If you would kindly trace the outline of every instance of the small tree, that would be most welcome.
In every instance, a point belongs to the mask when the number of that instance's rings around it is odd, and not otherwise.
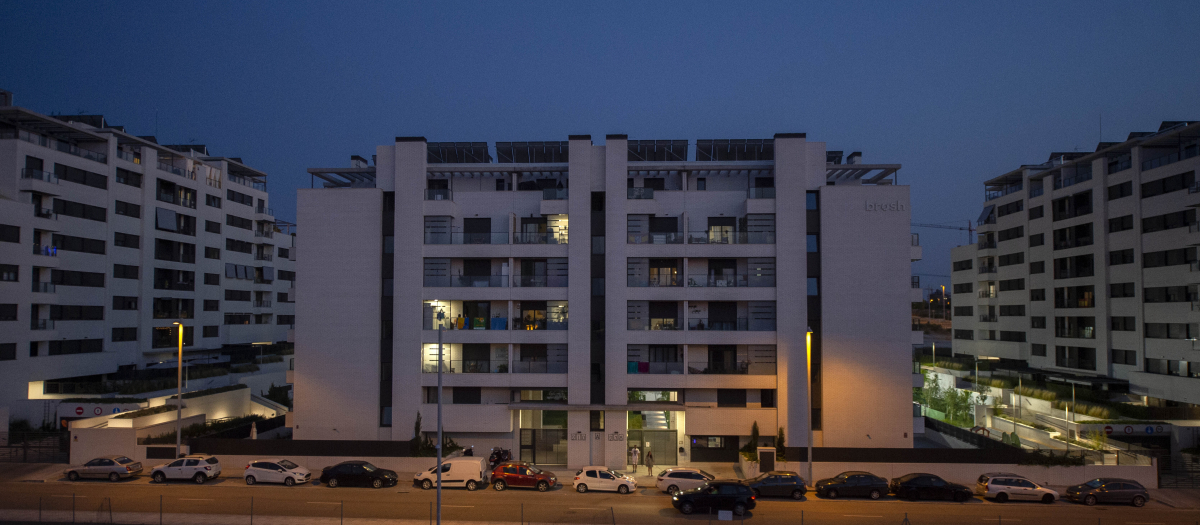
[[[422,428],[422,417],[419,411],[418,411],[415,418],[413,438],[417,439],[421,436]]]
[[[786,450],[785,443],[785,433],[783,428],[779,426],[775,439],[774,445],[776,449],[777,461],[786,461],[785,454]]]
[[[760,440],[760,431],[758,426],[757,421],[753,422],[748,447],[750,447],[750,451],[754,451],[758,447]]]

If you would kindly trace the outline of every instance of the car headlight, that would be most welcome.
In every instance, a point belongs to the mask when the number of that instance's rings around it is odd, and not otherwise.
[[[673,501],[674,500],[678,500],[679,499],[678,496],[672,496]]]

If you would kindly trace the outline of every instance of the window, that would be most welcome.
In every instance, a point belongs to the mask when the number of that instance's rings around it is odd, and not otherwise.
[[[1135,297],[1135,288],[1134,283],[1130,282],[1126,283],[1114,283],[1110,284],[1110,298],[1128,298]]]
[[[157,179],[157,200],[159,201],[194,209],[196,208],[196,191],[162,179]]]
[[[1038,261],[1036,262],[1030,262],[1029,268],[1030,274],[1040,274],[1045,272],[1045,261]]]
[[[814,234],[807,234],[806,240],[807,242],[807,253],[817,253],[819,249],[818,235]]]
[[[1059,229],[1053,231],[1053,249],[1058,250],[1091,245],[1093,242],[1093,234],[1092,222]]]
[[[291,325],[295,324],[295,315],[277,315],[277,325]]]
[[[1066,368],[1085,370],[1095,370],[1096,366],[1095,357],[1095,348],[1089,348],[1069,346],[1056,346],[1056,361],[1055,366]]]
[[[972,330],[954,329],[954,339],[963,340],[972,340],[974,339]]]
[[[6,225],[0,224],[0,242],[20,243],[20,229],[18,226]]]
[[[17,304],[0,304],[0,321],[13,321],[17,320],[18,314],[18,308]]]
[[[1112,349],[1111,354],[1112,363],[1122,365],[1137,365],[1136,351]]]
[[[205,247],[204,257],[207,259],[220,259],[220,249],[213,247]]]
[[[807,277],[807,296],[819,296],[819,277]]]
[[[253,244],[249,242],[241,241],[229,238],[226,238],[226,250],[241,253],[251,254],[253,250]]]
[[[246,325],[251,324],[251,314],[245,313],[224,313],[224,324],[229,325]]]
[[[1108,201],[1114,200],[1132,195],[1132,181],[1129,181],[1117,184],[1108,187]]]
[[[140,205],[129,203],[117,200],[119,201],[115,201],[115,205],[114,214],[125,216],[136,218],[140,218]]]
[[[974,315],[972,306],[954,306],[953,309],[953,316],[970,317]]]
[[[696,191],[706,191],[706,177],[698,177],[696,180]]]
[[[173,325],[169,327],[156,327],[152,329],[152,348],[174,348],[178,346],[179,342],[179,333]],[[194,327],[190,326],[183,326],[183,346],[193,346]]]
[[[1145,323],[1145,337],[1159,339],[1193,339],[1197,338],[1198,332],[1196,324],[1180,323]]]
[[[1029,240],[1029,247],[1035,247],[1044,245],[1044,236],[1043,232],[1042,233],[1030,235]]]
[[[968,282],[966,283],[958,283],[953,285],[952,293],[958,294],[961,293],[971,293],[973,290],[973,283]]]
[[[138,310],[138,297],[134,296],[113,296],[113,303],[112,310]]]
[[[1054,259],[1054,279],[1061,279],[1083,277],[1090,277],[1094,275],[1094,258],[1092,254],[1086,254],[1077,256]]]
[[[1182,190],[1191,187],[1195,182],[1194,172],[1188,172],[1141,184],[1141,195],[1143,199]]]
[[[1022,264],[1024,261],[1024,252],[1017,252],[1010,254],[1000,255],[998,259],[998,265],[1002,267],[1018,264]]]
[[[194,281],[194,272],[161,268],[154,268],[154,289],[165,290],[175,290],[194,291],[195,286]]]
[[[251,196],[244,194],[231,190],[227,190],[227,194],[226,199],[230,201],[246,205],[247,206],[253,206],[253,200],[254,200]]]
[[[1030,289],[1030,302],[1045,301],[1045,289]]]
[[[1026,342],[1026,336],[1025,332],[1009,331],[999,331],[999,340],[1009,342]]]
[[[1029,220],[1032,220],[1042,218],[1044,215],[1044,207],[1040,205],[1039,206],[1033,207],[1029,209],[1028,216]]]
[[[193,318],[194,310],[194,300],[190,299],[168,298],[153,298],[153,318],[158,319],[175,319],[173,318],[188,319]]]
[[[1194,293],[1189,293],[1189,286],[1183,286],[1151,287],[1144,288],[1143,301],[1147,303],[1193,302],[1196,298]]]
[[[1142,218],[1142,233],[1149,233],[1187,227],[1196,221],[1196,213],[1194,209],[1185,210],[1151,217]]]
[[[1019,200],[996,207],[996,216],[1001,217],[1018,212],[1023,211],[1023,200]]]
[[[100,287],[104,287],[105,274],[101,273],[71,271],[52,269],[50,282],[60,286]]]
[[[1001,280],[998,284],[998,289],[1002,292],[1006,291],[1025,290],[1025,281],[1022,277],[1018,279]]]
[[[1114,233],[1133,229],[1133,219],[1132,215],[1118,217],[1109,219],[1109,232]]]
[[[60,180],[88,186],[100,189],[107,189],[107,178],[106,176],[59,164],[55,164],[54,169],[55,174]]]
[[[155,239],[155,259],[167,261],[187,263],[195,263],[195,244],[172,241],[163,239]]]
[[[139,279],[139,266],[130,265],[114,264],[113,273],[114,278],[129,279]]]
[[[481,387],[452,387],[452,404],[481,404]]]
[[[1055,317],[1055,336],[1063,338],[1073,338],[1094,339],[1096,330],[1095,327],[1095,317]]]
[[[106,208],[55,198],[53,201],[53,211],[60,215],[85,219],[100,222],[106,222],[107,209]]]
[[[120,232],[114,232],[114,247],[122,247],[140,249],[140,236],[122,233]]]
[[[1130,316],[1115,316],[1110,318],[1110,329],[1113,331],[1136,331],[1136,317]]]
[[[52,234],[52,244],[60,250],[97,254],[105,254],[105,241],[57,234]]]
[[[957,261],[953,262],[953,271],[963,271],[972,269],[973,265],[973,259],[966,259],[968,260]]]
[[[1025,305],[1000,305],[999,310],[999,316],[1014,316],[1025,317]]]
[[[245,290],[239,290],[225,289],[225,300],[228,301],[243,301],[241,302],[251,301],[252,292]]]
[[[1046,316],[1034,316],[1030,318],[1030,325],[1032,329],[1046,329]]]
[[[281,280],[291,281],[295,281],[295,272],[280,270],[278,273],[278,279]]]
[[[717,394],[717,407],[746,407],[746,390],[742,389],[718,389]]]
[[[205,194],[205,202],[206,206],[217,208],[221,208],[221,198],[210,194]]]
[[[104,315],[103,306],[81,305],[50,305],[50,319],[54,320],[71,321],[85,321],[104,320]]]
[[[205,232],[220,234],[221,232],[221,224],[218,222],[205,220]]]
[[[1055,308],[1091,308],[1095,306],[1095,294],[1093,285],[1084,285],[1080,286],[1055,288]]]
[[[810,191],[806,193],[806,210],[819,210],[818,196],[818,192]]]
[[[202,338],[213,338],[219,336],[219,325],[207,325],[202,327]]]
[[[247,230],[253,230],[253,221],[251,220],[227,214],[227,220],[226,225]]]
[[[1017,227],[1001,230],[997,233],[997,241],[1002,242],[1013,239],[1020,238],[1024,236],[1023,226],[1017,226]]]
[[[1196,249],[1194,248],[1183,248],[1154,252],[1147,252],[1143,254],[1143,268],[1150,268],[1183,265],[1196,261]]]
[[[137,341],[137,327],[125,327],[123,328],[112,328],[111,342],[115,342]]]
[[[131,171],[120,168],[117,168],[115,178],[116,182],[122,184],[140,188],[142,185],[142,175]]]
[[[1052,205],[1053,221],[1063,220],[1090,214],[1092,211],[1092,197],[1091,190],[1087,190],[1073,195],[1053,200]]]
[[[196,221],[195,217],[179,213],[172,210],[161,208],[156,208],[156,229],[162,231],[194,236],[196,229]]]
[[[1127,264],[1132,264],[1134,261],[1134,254],[1133,249],[1122,249],[1124,250],[1109,251],[1109,262],[1110,266],[1113,266]]]
[[[1038,357],[1047,357],[1047,345],[1043,344],[1031,344],[1031,355]]]
[[[0,345],[0,361],[16,360],[16,343],[5,343]]]
[[[203,311],[219,311],[220,300],[207,300],[207,299],[203,301]]]

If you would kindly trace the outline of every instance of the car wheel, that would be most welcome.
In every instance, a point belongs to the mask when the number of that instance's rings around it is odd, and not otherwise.
[[[1142,496],[1135,496],[1131,502],[1134,507],[1142,507],[1146,504],[1146,499]]]
[[[671,495],[676,495],[679,491],[678,487],[675,485],[670,485],[667,489],[667,493]]]
[[[877,500],[881,498],[883,496],[882,495],[881,491],[877,489],[874,489],[869,492],[869,498],[873,500]]]
[[[1009,500],[1009,496],[1005,493],[1000,493],[995,496],[995,501],[998,503],[1005,503]]]
[[[469,491],[473,491],[477,490],[478,486],[478,485],[477,481],[473,480],[469,480],[466,484],[466,489]]]
[[[968,500],[969,496],[963,493],[957,492],[952,495],[953,501],[958,502],[964,502]]]
[[[800,500],[804,498],[805,492],[800,490],[794,490],[791,495],[794,500]]]
[[[433,483],[431,480],[425,479],[427,480],[423,480],[421,484],[421,488],[425,490],[429,490],[433,488]]]
[[[337,479],[335,478],[330,478],[327,483],[327,487],[334,488],[338,487],[339,483]],[[425,482],[428,483],[428,481]]]
[[[166,479],[164,472],[155,472],[152,476],[152,480],[157,483],[165,483]]]
[[[499,491],[503,491],[506,489],[506,485],[505,481],[501,480],[498,480],[493,483],[493,486],[494,490]]]
[[[1098,501],[1097,497],[1094,495],[1089,495],[1084,498],[1085,505],[1092,506],[1096,505]]]
[[[108,477],[111,482],[117,482],[121,479],[119,474],[114,472],[115,473],[111,473]]]
[[[830,499],[835,499],[838,497],[838,493],[836,489],[830,489],[826,490],[826,497]]]
[[[546,481],[542,481],[537,483],[537,490],[540,492],[545,492],[549,489],[549,485]]]
[[[681,505],[679,509],[683,514],[688,515],[692,514],[694,512],[694,508],[693,504],[689,502],[686,502]]]
[[[1055,499],[1053,495],[1049,494],[1045,494],[1041,499],[1041,503],[1049,504],[1053,503]]]
[[[284,485],[289,487],[294,486],[295,482],[295,478],[289,477],[284,480]]]
[[[207,478],[205,474],[201,473],[197,473],[193,478],[193,481],[197,484],[204,484],[207,480]]]
[[[617,489],[618,494],[628,494],[630,489],[628,485],[621,484]]]
[[[382,488],[383,486],[383,482],[381,479],[377,478],[373,479],[371,484],[373,488],[378,489]]]
[[[585,493],[589,490],[586,484],[580,484],[576,486],[576,491],[579,493]]]
[[[745,505],[741,504],[735,504],[733,511],[734,515],[741,516],[745,515],[746,509]]]
[[[245,479],[245,483],[248,485],[253,485],[257,482],[254,476],[246,476]]]
[[[67,474],[68,481],[78,481],[80,477],[78,473],[73,471],[72,471]]]

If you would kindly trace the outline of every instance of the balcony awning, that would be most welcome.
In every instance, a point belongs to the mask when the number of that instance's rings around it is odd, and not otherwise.
[[[508,404],[510,410],[547,410],[572,411],[686,411],[686,406],[681,404],[667,403],[641,403],[622,405],[574,405],[551,403],[521,402]]]
[[[371,188],[376,187],[376,167],[365,167],[363,168],[311,168],[307,170],[314,177],[323,179],[325,188]]]
[[[826,175],[828,181],[839,181],[862,180],[871,184],[879,184],[885,182],[886,178],[893,175],[901,168],[900,164],[827,164]]]
[[[991,216],[995,208],[995,204],[986,206],[977,220],[977,224],[985,224],[986,220]]]
[[[0,111],[0,121],[18,128],[75,142],[107,142],[107,138],[95,132],[85,130],[78,128],[60,120],[18,107],[2,107]]]

